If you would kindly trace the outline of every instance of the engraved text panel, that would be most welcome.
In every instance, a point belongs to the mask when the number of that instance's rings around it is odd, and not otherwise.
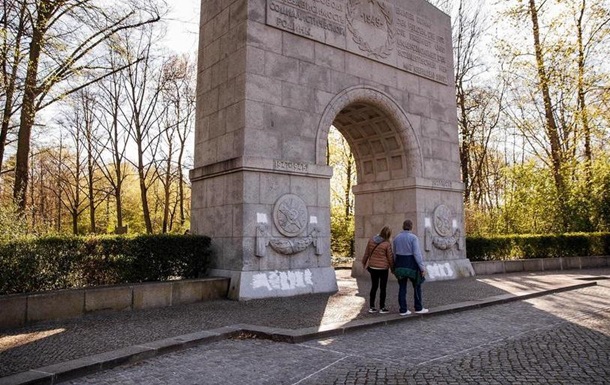
[[[266,21],[268,25],[308,38],[387,64],[446,85],[450,83],[452,58],[450,21],[449,17],[423,0],[395,0],[391,1],[373,0],[267,0],[267,12]]]

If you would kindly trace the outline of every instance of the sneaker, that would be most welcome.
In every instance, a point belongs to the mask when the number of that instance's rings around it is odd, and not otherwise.
[[[377,309],[375,308],[370,308],[368,312],[371,313],[376,313],[377,311]]]
[[[411,313],[412,312],[408,310],[405,312],[400,312],[399,314],[402,316],[410,315]]]
[[[429,309],[423,308],[421,310],[417,311],[414,312],[420,314],[427,313],[428,313]]]
[[[385,308],[382,308],[380,311],[380,313],[385,314],[385,313],[389,313],[389,310]]]

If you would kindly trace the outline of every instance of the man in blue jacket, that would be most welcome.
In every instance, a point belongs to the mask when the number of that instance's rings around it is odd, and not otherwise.
[[[414,305],[416,313],[427,313],[429,310],[423,307],[421,285],[425,279],[424,277],[426,273],[418,238],[416,235],[411,232],[413,225],[412,221],[408,219],[403,222],[403,231],[396,236],[393,241],[394,256],[394,273],[398,279],[399,287],[399,293],[398,298],[400,315],[407,315],[411,314],[407,307],[406,295],[407,289],[407,282],[411,280],[414,291]]]

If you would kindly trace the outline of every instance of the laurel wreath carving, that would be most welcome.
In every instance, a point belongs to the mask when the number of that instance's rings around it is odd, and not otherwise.
[[[273,238],[269,239],[269,245],[276,251],[281,254],[288,255],[292,255],[300,252],[304,250],[311,244],[314,242],[314,237],[310,235],[306,237],[286,239],[287,238]]]
[[[366,0],[377,5],[380,9],[386,21],[386,26],[387,38],[384,45],[375,49],[371,48],[368,42],[366,42],[358,30],[353,24],[354,20],[354,16],[357,11],[357,7],[361,4],[361,0],[349,0],[347,6],[347,25],[350,32],[352,33],[354,41],[362,51],[368,52],[370,56],[380,59],[385,59],[392,53],[395,43],[395,38],[392,26],[392,18],[391,13],[387,6],[375,0]]]
[[[441,250],[446,250],[450,249],[454,245],[458,243],[461,233],[459,229],[456,229],[452,236],[448,237],[436,236],[432,237],[432,244],[437,248]]]

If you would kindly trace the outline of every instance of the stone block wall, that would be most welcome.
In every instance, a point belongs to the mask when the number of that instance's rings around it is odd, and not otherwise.
[[[568,257],[552,258],[530,259],[503,261],[480,261],[472,262],[476,275],[485,275],[524,272],[555,271],[597,268],[605,268],[610,267],[610,256],[584,256],[582,257]]]
[[[41,321],[79,317],[92,312],[109,311],[127,311],[171,306],[208,300],[226,298],[229,288],[229,280],[225,278],[206,278],[200,279],[165,282],[144,283],[140,284],[97,287],[69,290],[61,290],[42,293],[0,296],[0,329],[18,327]]]

